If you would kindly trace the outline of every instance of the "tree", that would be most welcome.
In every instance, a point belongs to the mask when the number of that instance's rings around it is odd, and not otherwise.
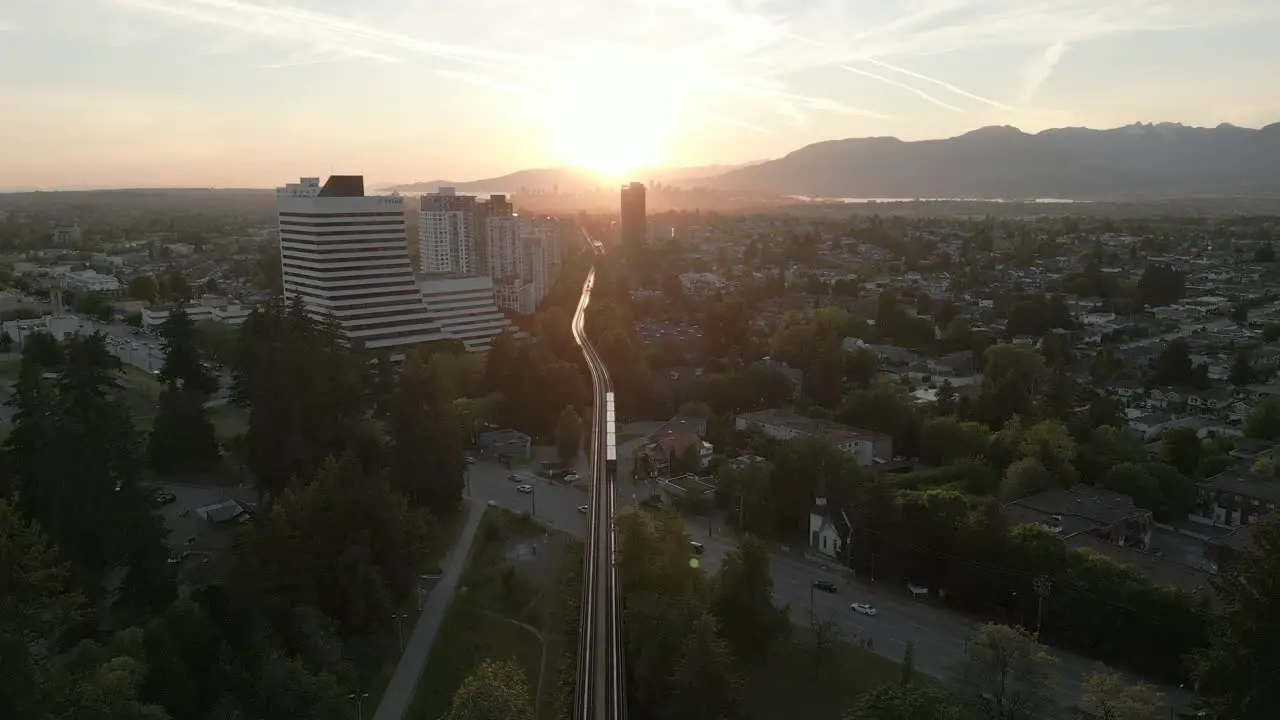
[[[1029,634],[1022,630],[989,623],[983,626],[976,637],[968,641],[966,656],[962,664],[961,691],[980,716],[992,720],[1035,720],[1051,707],[1051,672],[1054,661]]]
[[[462,430],[455,417],[451,403],[442,395],[434,363],[416,355],[405,362],[401,372],[396,392],[392,398],[386,423],[389,446],[388,474],[391,486],[404,495],[412,505],[426,507],[439,516],[450,514],[456,509],[461,499],[466,469],[463,447]]]
[[[218,381],[205,368],[202,362],[196,326],[183,308],[177,307],[172,309],[160,329],[165,358],[160,377],[168,383],[171,389],[180,389],[188,392],[210,395],[217,391]]]
[[[58,638],[80,620],[87,607],[83,597],[74,592],[68,565],[59,560],[55,549],[49,546],[38,525],[23,518],[7,501],[0,499],[0,593],[4,599],[0,604],[0,666],[5,670],[0,675],[0,716],[22,720],[44,718],[54,690],[52,649]]]
[[[455,692],[450,710],[445,716],[445,720],[532,720],[535,716],[530,685],[521,667],[513,660],[484,660],[463,682],[460,688]]]
[[[1189,478],[1193,478],[1197,476],[1203,449],[1203,445],[1194,428],[1186,427],[1176,427],[1163,430],[1160,437],[1162,458],[1167,463]]]
[[[1254,382],[1254,370],[1247,351],[1242,348],[1237,352],[1232,365],[1229,378],[1230,383],[1234,386],[1239,387],[1245,386]]]
[[[909,685],[884,684],[859,697],[857,706],[844,716],[844,720],[963,720],[963,711],[938,690],[918,683]]]
[[[703,612],[695,618],[678,655],[671,677],[672,689],[666,700],[666,718],[673,720],[737,720],[745,717],[742,705],[741,681],[733,669],[731,655],[727,646],[717,635],[715,621]]]
[[[422,516],[409,508],[404,498],[390,489],[383,477],[367,475],[353,457],[328,462],[315,479],[306,486],[295,484],[283,493],[263,522],[256,523],[236,549],[237,579],[248,601],[258,604],[273,621],[283,624],[297,606],[314,607],[353,633],[385,625],[416,581],[419,564],[428,542],[428,529]]]
[[[1161,720],[1164,714],[1164,706],[1161,694],[1145,683],[1128,684],[1115,672],[1104,671],[1091,673],[1084,679],[1081,707],[1099,720]]]
[[[1000,497],[1003,501],[1007,502],[1019,499],[1050,489],[1056,484],[1053,476],[1038,459],[1031,457],[1026,457],[1012,464],[1007,468],[1000,490]]]
[[[160,395],[158,412],[148,441],[147,456],[149,466],[158,473],[185,472],[203,473],[211,469],[219,462],[220,452],[214,427],[204,406],[204,395],[183,389],[166,388]]]
[[[9,353],[12,349],[14,341],[6,329],[0,329],[0,353]]]
[[[173,590],[161,528],[140,485],[143,464],[139,437],[128,409],[118,397],[119,361],[108,352],[102,335],[71,336],[64,347],[55,346],[60,361],[54,367],[41,364],[52,354],[31,344],[25,350],[15,394],[16,415],[3,452],[8,466],[16,469],[19,508],[25,516],[39,523],[69,561],[82,593],[93,601],[103,596],[103,579],[117,568],[127,569],[114,610],[123,616],[168,604]]]
[[[130,279],[127,286],[127,296],[153,304],[157,302],[159,293],[159,286],[155,278],[149,275],[141,275]]]
[[[1247,437],[1264,440],[1280,440],[1280,398],[1269,396],[1260,401],[1258,405],[1252,410],[1246,420],[1244,431]]]
[[[770,576],[769,557],[766,547],[758,538],[748,534],[741,537],[737,547],[726,556],[711,585],[711,611],[717,620],[722,634],[741,657],[753,657],[765,652],[787,627],[788,623],[785,612],[773,605],[772,595],[773,583]]]
[[[341,456],[364,418],[369,398],[364,390],[365,363],[342,338],[336,325],[312,318],[299,300],[287,307],[279,300],[274,300],[253,311],[240,330],[234,366],[233,401],[249,409],[249,421],[245,436],[245,457],[259,491],[268,499],[295,481],[305,482],[314,477],[328,458]]]
[[[1280,525],[1272,521],[1260,521],[1252,531],[1253,543],[1240,556],[1232,569],[1215,579],[1214,586],[1221,611],[1213,617],[1208,647],[1194,655],[1193,672],[1201,696],[1206,699],[1211,716],[1241,720],[1263,720],[1274,716],[1275,708],[1280,707]]]
[[[582,425],[578,415],[572,406],[566,406],[560,415],[555,431],[557,454],[561,461],[565,463],[571,462],[579,453],[582,437]]]
[[[228,366],[234,361],[237,343],[238,330],[227,323],[209,320],[196,323],[195,331],[197,347],[201,356],[221,365]]]
[[[1231,310],[1229,314],[1229,319],[1238,324],[1242,325],[1246,324],[1248,316],[1248,310],[1246,306],[1242,305],[1235,305]]]
[[[1147,307],[1157,307],[1176,303],[1183,295],[1185,283],[1185,277],[1167,264],[1159,263],[1152,263],[1147,265],[1139,283],[1140,298]]]

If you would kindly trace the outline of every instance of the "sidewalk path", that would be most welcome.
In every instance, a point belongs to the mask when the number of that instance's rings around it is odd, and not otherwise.
[[[486,509],[486,503],[471,501],[467,521],[457,543],[451,550],[445,562],[443,577],[430,593],[401,658],[373,716],[373,720],[402,720],[411,705],[420,677],[425,668],[434,639],[466,566],[478,527]]]

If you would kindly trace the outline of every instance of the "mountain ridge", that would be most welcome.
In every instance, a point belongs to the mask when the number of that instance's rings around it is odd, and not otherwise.
[[[748,191],[830,198],[901,198],[920,197],[990,199],[1054,198],[1092,200],[1254,196],[1280,198],[1280,122],[1252,130],[1224,123],[1210,129],[1173,123],[1136,123],[1112,129],[1050,128],[1031,134],[1009,125],[978,128],[950,138],[906,141],[891,137],[849,138],[809,144],[778,159],[702,179],[698,184],[711,189]]]

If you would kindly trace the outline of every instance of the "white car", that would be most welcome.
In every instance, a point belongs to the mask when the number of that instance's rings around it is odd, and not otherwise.
[[[533,492],[533,487],[527,484],[523,484],[516,487],[519,492],[525,494],[529,494]]]
[[[487,506],[490,507],[497,507],[498,505],[496,501],[491,499],[487,501]]]
[[[571,483],[576,482],[580,480],[580,476],[576,473],[569,473],[564,476],[564,480]]]
[[[578,511],[583,514],[584,514],[588,513],[589,509],[588,505],[582,505],[578,507]]]
[[[515,474],[511,474],[506,478],[510,481],[515,482],[519,482],[521,478],[520,477],[519,475]]]
[[[860,614],[870,616],[877,616],[877,611],[875,607],[866,603],[852,603],[850,606],[851,609]]]

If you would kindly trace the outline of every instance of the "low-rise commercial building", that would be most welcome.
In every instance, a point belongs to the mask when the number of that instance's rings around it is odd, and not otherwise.
[[[869,466],[891,460],[893,456],[892,437],[886,434],[864,429],[852,427],[831,421],[803,416],[790,409],[771,409],[741,414],[735,418],[735,426],[738,430],[757,429],[772,439],[785,441],[807,437],[819,437],[855,458],[860,466]]]

